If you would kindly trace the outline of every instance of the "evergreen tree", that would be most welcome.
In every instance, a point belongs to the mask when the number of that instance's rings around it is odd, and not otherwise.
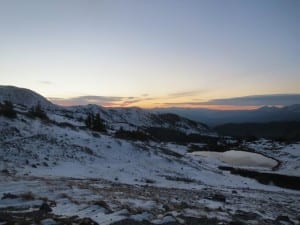
[[[42,110],[41,106],[39,102],[36,106],[32,107],[30,111],[30,115],[34,116],[32,117],[37,117],[44,120],[48,120],[49,119],[47,115],[43,109]]]
[[[92,114],[89,114],[86,119],[85,122],[86,126],[89,128],[91,128],[92,124]]]
[[[95,114],[97,115],[92,114],[88,114],[88,115],[85,121],[86,126],[90,129],[96,131],[100,132],[104,132],[106,131],[106,127],[103,118],[102,120],[99,113]]]
[[[16,113],[13,107],[13,104],[9,101],[4,101],[4,104],[0,104],[0,115],[2,115],[9,118],[14,118],[16,117]]]

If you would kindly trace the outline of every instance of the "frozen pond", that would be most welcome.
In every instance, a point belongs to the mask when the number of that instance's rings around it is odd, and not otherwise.
[[[209,157],[217,159],[223,162],[233,166],[255,167],[273,168],[279,163],[275,160],[267,157],[257,153],[247,152],[243,151],[231,150],[229,151],[223,152],[201,151],[197,151],[190,154],[195,155]]]

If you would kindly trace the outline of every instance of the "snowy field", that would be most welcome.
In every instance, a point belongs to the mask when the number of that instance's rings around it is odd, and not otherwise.
[[[199,133],[211,137],[218,137],[203,125],[175,116],[157,116],[136,108],[128,109],[106,109],[96,106],[60,108],[40,98],[50,120],[45,121],[27,116],[28,109],[24,106],[16,106],[17,118],[11,119],[0,116],[0,225],[9,224],[40,224],[44,225],[61,224],[136,224],[140,225],[163,224],[175,225],[180,224],[226,224],[230,225],[239,224],[268,225],[299,224],[300,200],[300,190],[293,181],[300,178],[300,143],[287,144],[265,140],[241,143],[239,148],[217,153],[209,152],[191,153],[190,144],[205,147],[206,143],[194,143],[182,144],[150,140],[146,141],[136,141],[116,138],[113,133],[121,127],[129,131],[151,126],[176,129],[187,134]],[[287,188],[277,183],[267,182],[235,174],[229,170],[232,166],[249,170],[250,172],[280,175],[293,180]],[[110,126],[105,134],[88,130],[81,118],[91,112],[100,113]],[[29,100],[27,105],[34,105],[36,101]],[[18,98],[14,101],[26,102]],[[228,139],[228,144],[235,141]],[[220,168],[230,168],[225,170]]]
[[[280,216],[287,216],[291,224],[297,224],[300,207],[300,192],[271,185],[264,185],[252,179],[234,175],[218,169],[218,165],[227,165],[224,161],[209,157],[197,156],[187,153],[187,146],[168,143],[145,142],[135,142],[117,139],[108,135],[99,134],[83,129],[74,129],[62,127],[22,117],[17,120],[7,120],[0,117],[2,133],[1,142],[1,170],[0,207],[2,212],[33,212],[40,210],[41,204],[46,202],[51,208],[51,215],[45,214],[54,221],[60,221],[59,217],[68,218],[78,215],[78,224],[84,218],[89,218],[100,224],[109,224],[126,219],[140,221],[145,220],[157,224],[172,222],[180,223],[187,217],[203,218],[212,219],[226,223],[233,221],[247,221],[252,224],[272,224],[276,219],[280,222]],[[280,160],[282,164],[275,173],[299,174],[299,144],[278,147],[276,151],[267,150],[270,146],[265,140],[259,142],[246,144],[258,152]],[[5,197],[8,193],[13,194],[13,198]],[[41,217],[41,221],[48,218]]]

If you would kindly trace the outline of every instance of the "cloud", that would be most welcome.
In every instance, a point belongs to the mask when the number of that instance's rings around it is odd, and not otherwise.
[[[39,83],[47,85],[52,85],[53,83],[54,82],[46,81],[38,81]]]
[[[110,105],[127,99],[129,99],[125,97],[107,96],[77,96],[79,97],[67,98],[47,98],[51,101],[56,104],[61,105],[69,106],[74,105],[85,105],[89,104],[106,105]]]
[[[139,97],[135,97],[103,96],[81,96],[70,98],[49,98],[49,100],[56,104],[65,106],[80,105],[95,104],[110,107],[124,107],[139,106],[144,105],[148,103],[153,105],[159,105],[165,107],[182,107],[205,108],[228,109],[248,109],[257,108],[261,106],[270,105],[281,105],[283,106],[295,104],[300,104],[300,94],[287,94],[265,95],[257,95],[241,97],[219,99],[215,99],[208,101],[201,101],[201,99],[192,99],[189,101],[180,101],[179,96],[186,96],[191,95],[196,92],[180,92],[171,94],[171,96],[177,96],[178,99],[176,101],[176,97],[170,97],[169,94],[167,98],[155,98],[143,96]]]
[[[195,106],[202,105],[203,102],[193,102],[187,101],[189,102],[167,102],[163,103],[163,105],[170,106],[184,106],[188,105]]]
[[[186,107],[199,108],[222,109],[226,110],[237,109],[253,109],[268,105],[269,106],[284,106],[296,104],[300,104],[300,94],[278,94],[274,95],[257,95],[241,97],[230,98],[220,99],[215,99],[208,101],[192,101],[166,102],[161,105],[168,107]]]
[[[48,99],[54,103],[60,105],[67,106],[82,105],[93,104],[105,106],[110,107],[126,107],[133,106],[137,103],[145,101],[154,100],[154,98],[146,97],[131,97],[133,96],[128,97],[110,96],[77,96],[79,97],[67,98],[61,98],[49,97]]]
[[[191,96],[200,95],[198,94],[203,92],[199,90],[195,90],[197,91],[190,91],[180,92],[170,93],[168,96],[168,97],[173,98],[187,97]]]
[[[275,105],[286,105],[299,104],[300,102],[300,94],[276,94],[272,95],[257,95],[241,97],[222,99],[214,99],[207,102],[204,102],[200,104],[209,105],[227,105],[246,106],[250,106]]]
[[[200,107],[213,105],[216,106],[220,105],[221,106],[254,106],[275,105],[282,105],[284,106],[296,104],[300,104],[300,94],[275,94],[273,95],[257,95],[240,97],[230,98],[219,99],[215,99],[208,101],[198,101],[176,102],[168,102],[163,104],[168,105],[175,105],[180,106],[180,105],[184,106],[188,105],[193,106],[198,106]]]
[[[124,101],[122,103],[120,106],[123,107],[129,106],[136,105],[135,103],[150,101],[155,100],[159,100],[156,98],[147,97],[142,98],[136,97],[135,98]]]
[[[135,100],[130,100],[124,101],[119,105],[123,107],[129,106],[135,103],[141,102],[143,100],[139,99],[133,99]]]

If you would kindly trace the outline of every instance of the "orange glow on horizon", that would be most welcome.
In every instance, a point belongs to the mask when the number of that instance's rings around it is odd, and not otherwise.
[[[130,107],[138,107],[147,109],[160,108],[169,108],[176,107],[181,108],[200,109],[220,110],[254,110],[259,108],[263,106],[245,106],[227,105],[191,105],[187,104],[179,105],[173,104],[175,105],[166,105],[162,104],[152,105],[144,104],[146,105],[137,105],[127,106]]]
[[[254,110],[259,108],[263,106],[255,106],[251,105],[247,106],[227,105],[216,105],[194,104],[196,105],[190,104],[182,104],[178,103],[170,104],[159,103],[151,102],[140,102],[137,104],[125,104],[122,102],[114,102],[112,103],[108,103],[100,105],[101,106],[108,108],[123,108],[138,107],[144,109],[165,108],[170,108],[174,107],[183,108],[200,109],[221,110]],[[66,102],[62,103],[56,102],[54,100],[54,103],[59,105],[68,107],[69,106],[73,106],[72,102]]]

